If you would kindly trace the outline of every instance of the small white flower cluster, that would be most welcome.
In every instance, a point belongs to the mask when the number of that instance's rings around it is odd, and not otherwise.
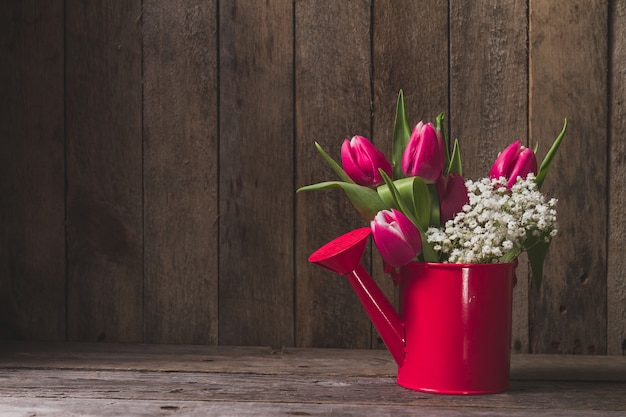
[[[510,261],[532,245],[542,240],[548,242],[557,234],[556,211],[556,198],[546,202],[545,196],[539,191],[533,174],[529,174],[526,179],[519,178],[509,191],[506,186],[507,182],[506,178],[494,179],[484,178],[478,181],[466,180],[469,202],[453,219],[448,221],[440,228],[431,227],[427,232],[427,239],[444,262],[455,263],[497,263]]]

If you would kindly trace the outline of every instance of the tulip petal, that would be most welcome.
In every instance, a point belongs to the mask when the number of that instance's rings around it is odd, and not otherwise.
[[[421,252],[421,239],[417,228],[407,217],[403,215],[399,212],[394,209],[390,210],[395,216],[395,223],[397,226],[399,232],[404,239],[412,248],[417,249],[417,253]]]
[[[537,173],[537,166],[536,157],[533,151],[530,149],[522,147],[519,155],[516,162],[512,167],[510,172],[507,176],[509,180],[508,179],[507,187],[510,188],[514,185],[518,177],[525,178],[531,172],[535,174]]]
[[[364,172],[357,161],[356,149],[351,146],[350,141],[346,139],[343,144],[341,150],[342,161],[342,165],[344,170],[350,177],[354,182],[360,185],[367,185],[372,182],[371,179]]]
[[[421,120],[414,128],[402,158],[402,167],[403,171],[406,176],[419,176],[429,183],[435,183],[437,179],[441,176],[445,163],[444,146],[441,134],[431,123],[425,123]]]
[[[441,179],[437,184],[437,189],[439,196],[441,223],[443,225],[446,221],[454,219],[454,218],[458,212],[462,211],[464,205],[469,203],[469,199],[466,185],[462,176],[458,174],[449,174]]]
[[[379,212],[371,222],[372,233],[376,247],[385,262],[394,267],[405,265],[415,258],[421,251],[421,239],[419,231],[407,217],[399,211],[392,209],[391,211],[385,210]]]
[[[343,169],[357,184],[370,187],[377,186],[384,182],[379,172],[379,168],[391,175],[392,171],[391,165],[387,160],[382,152],[373,145],[367,138],[360,136],[354,136],[351,140],[345,139],[341,151]]]
[[[510,168],[515,161],[519,153],[519,150],[521,146],[521,141],[518,140],[512,143],[503,150],[498,156],[491,169],[489,174],[490,178],[495,178],[506,177],[508,172],[510,171]]]

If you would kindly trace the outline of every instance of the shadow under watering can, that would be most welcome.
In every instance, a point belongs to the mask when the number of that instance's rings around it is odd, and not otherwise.
[[[399,269],[400,314],[394,307],[362,265],[361,259],[371,232],[369,228],[364,227],[349,232],[322,246],[309,257],[309,261],[346,277],[398,366],[397,383],[403,387],[419,391],[443,394],[485,394],[503,392],[509,385],[512,302],[512,291],[516,282],[515,271],[517,261],[501,264],[460,264],[413,262]]]

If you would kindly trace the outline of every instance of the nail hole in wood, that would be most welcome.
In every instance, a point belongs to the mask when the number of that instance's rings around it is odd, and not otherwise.
[[[586,285],[588,282],[588,275],[586,272],[582,274],[580,278],[580,282],[584,285]]]

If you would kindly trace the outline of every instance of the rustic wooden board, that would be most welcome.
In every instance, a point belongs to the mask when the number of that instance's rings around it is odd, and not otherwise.
[[[219,57],[220,87],[219,116],[220,122],[219,167],[219,343],[224,344],[264,344],[291,346],[294,342],[293,218],[294,214],[294,151],[293,2],[285,0],[263,5],[253,0],[219,3]]]
[[[532,352],[587,353],[606,353],[607,327],[607,257],[607,125],[607,26],[608,10],[606,1],[562,1],[530,1],[530,135],[545,151],[560,130],[564,118],[569,119],[567,136],[542,190],[559,198],[559,233],[550,249],[544,271],[544,281],[539,291],[533,290],[530,295],[530,343]]]
[[[370,42],[371,2],[334,2],[300,1],[295,3],[295,35],[296,183],[297,187],[338,178],[318,153],[314,145],[315,140],[340,164],[340,149],[344,139],[357,135],[371,137],[371,60]],[[371,347],[371,324],[344,278],[307,263],[308,256],[323,244],[353,229],[367,225],[340,190],[302,193],[297,195],[295,249],[296,331],[295,346],[340,347]],[[363,259],[365,266],[370,264],[369,249]]]
[[[623,395],[626,390],[626,382],[537,381],[533,380],[513,381],[509,390],[500,394],[473,397],[436,395],[407,390],[397,385],[393,377],[388,377],[302,376],[180,372],[169,373],[155,372],[95,371],[67,370],[7,369],[0,371],[0,401],[7,397],[33,397],[52,398],[179,401],[249,401],[269,403],[355,404],[421,406],[427,409],[439,407],[477,408],[522,409],[532,412],[544,409],[558,410],[567,415],[568,410],[587,410],[626,411]]]
[[[489,175],[489,171],[499,152],[517,139],[528,145],[528,131],[527,127],[528,101],[527,35],[528,31],[527,12],[527,2],[516,0],[503,1],[493,0],[484,2],[452,2],[450,10],[450,106],[449,123],[451,140],[459,138],[465,178],[478,179]],[[517,270],[519,280],[514,292],[512,345],[515,352],[528,352],[528,268],[523,260]]]
[[[218,322],[217,173],[218,145],[217,134],[217,2],[193,1],[179,3],[157,0],[143,2],[142,20],[143,24],[144,130],[144,316],[145,342],[193,343],[216,344],[218,337]]]
[[[374,9],[373,64],[374,111],[373,127],[375,143],[389,156],[391,155],[391,139],[398,91],[403,88],[407,115],[411,128],[421,120],[434,122],[438,113],[443,112],[448,116],[448,9],[434,2],[424,2],[383,0],[376,2]]]
[[[610,2],[611,30],[610,37],[612,41],[609,52],[611,56],[609,104],[610,112],[609,136],[610,140],[609,157],[609,182],[608,186],[609,204],[609,230],[607,272],[607,353],[612,354],[626,354],[626,258],[623,251],[626,246],[626,233],[624,220],[626,216],[626,62],[626,4],[622,2]]]
[[[157,0],[90,4],[73,0],[44,5],[29,1],[4,1],[0,7],[0,129],[4,140],[1,154],[0,256],[0,336],[34,339],[110,340],[352,347],[383,347],[345,280],[306,263],[307,256],[320,245],[353,228],[366,225],[340,191],[294,195],[295,187],[335,178],[312,145],[316,139],[338,160],[342,138],[362,133],[384,148],[388,143],[397,89],[404,88],[411,121],[446,111],[452,136],[461,138],[467,176],[484,174],[499,148],[517,138],[539,144],[542,157],[567,116],[570,129],[544,190],[560,198],[561,232],[550,251],[542,291],[526,293],[524,264],[518,271],[521,279],[514,295],[513,351],[622,354],[626,346],[626,296],[623,225],[625,148],[624,143],[624,4],[605,1],[490,1],[479,4],[396,1],[277,1],[267,5],[251,0],[169,3]],[[370,246],[363,260],[391,298],[397,297]]]
[[[64,139],[63,76],[63,5],[58,2],[4,1],[0,6],[0,135],[3,144],[0,153],[0,227],[2,231],[0,241],[0,338],[22,338],[46,340],[63,340],[65,335]]]
[[[626,391],[626,356],[547,355],[513,355],[511,389],[501,394],[468,397],[427,394],[408,390],[397,385],[387,366],[393,361],[381,357],[384,352],[375,350],[311,349],[285,349],[281,351],[259,347],[179,346],[96,344],[0,344],[0,404],[4,413],[36,412],[45,415],[58,415],[63,411],[68,415],[116,415],[124,407],[124,415],[141,415],[148,410],[161,414],[191,415],[195,412],[216,415],[247,415],[254,409],[257,415],[289,414],[294,415],[353,415],[357,412],[381,415],[473,415],[622,415],[626,408],[623,396]],[[188,366],[195,361],[200,366],[192,371]]]
[[[447,417],[459,415],[468,416],[501,416],[504,412],[508,416],[528,416],[530,411],[533,415],[545,417],[560,417],[565,412],[572,417],[623,416],[623,411],[571,410],[530,410],[522,408],[514,409],[467,407],[462,408],[442,407],[432,407],[417,405],[399,405],[351,404],[342,403],[318,404],[290,402],[274,403],[243,401],[238,402],[224,401],[214,402],[198,401],[90,399],[3,398],[0,403],[6,416],[11,417],[42,415],[49,417],[86,416],[106,416],[151,417],[157,415],[196,416],[248,416],[255,417],[285,415],[292,416],[361,416],[366,415],[408,417],[421,413],[436,417]]]
[[[398,92],[403,89],[406,110],[411,128],[421,120],[434,122],[439,112],[448,112],[448,8],[432,2],[398,1],[385,0],[376,2],[373,9],[373,31],[372,46],[373,50],[372,77],[374,99],[373,129],[372,140],[391,159],[391,140]],[[383,273],[383,267],[379,254],[374,250],[372,259],[373,275],[388,297],[398,306],[398,293],[394,288],[389,276]],[[385,348],[381,340],[376,337],[375,347]]]
[[[70,0],[65,3],[66,45],[66,92],[67,234],[67,295],[68,339],[73,340],[142,341],[142,167],[141,8],[141,1],[88,3]]]
[[[348,351],[344,349],[294,348],[275,349],[270,347],[256,347],[180,345],[162,345],[88,344],[34,344],[13,343],[0,346],[0,368],[7,367],[46,369],[62,369],[148,371],[173,372],[177,371],[196,372],[249,373],[268,375],[335,375],[339,374],[353,376],[394,376],[397,368],[390,354],[385,351],[362,349]]]
[[[286,348],[278,349],[260,346],[223,346],[94,343],[51,343],[5,342],[0,345],[0,369],[50,369],[83,370],[183,372],[313,376],[391,377],[396,375],[397,367],[390,354],[383,350],[311,348]],[[607,381],[626,382],[626,356],[531,354],[518,354],[511,357],[511,376],[513,380],[578,381]]]
[[[190,416],[206,415],[217,416],[265,416],[288,415],[304,416],[313,415],[338,416],[383,415],[404,416],[411,416],[421,412],[436,417],[457,415],[461,411],[463,415],[476,416],[500,416],[504,409],[463,409],[443,407],[439,408],[432,408],[416,406],[390,406],[342,404],[317,404],[287,403],[269,404],[261,402],[217,402],[187,401],[183,402],[171,401],[85,400],[31,399],[31,406],[26,406],[24,399],[8,399],[2,404],[9,417],[27,415],[64,416],[84,415],[88,412],[90,416],[113,416],[124,415],[129,417],[163,415]],[[566,410],[569,416],[620,416],[622,412],[618,411]],[[561,410],[542,410],[537,414],[532,414],[546,417],[563,415]],[[521,409],[516,410],[507,409],[506,414],[512,416],[528,416],[528,410]]]

